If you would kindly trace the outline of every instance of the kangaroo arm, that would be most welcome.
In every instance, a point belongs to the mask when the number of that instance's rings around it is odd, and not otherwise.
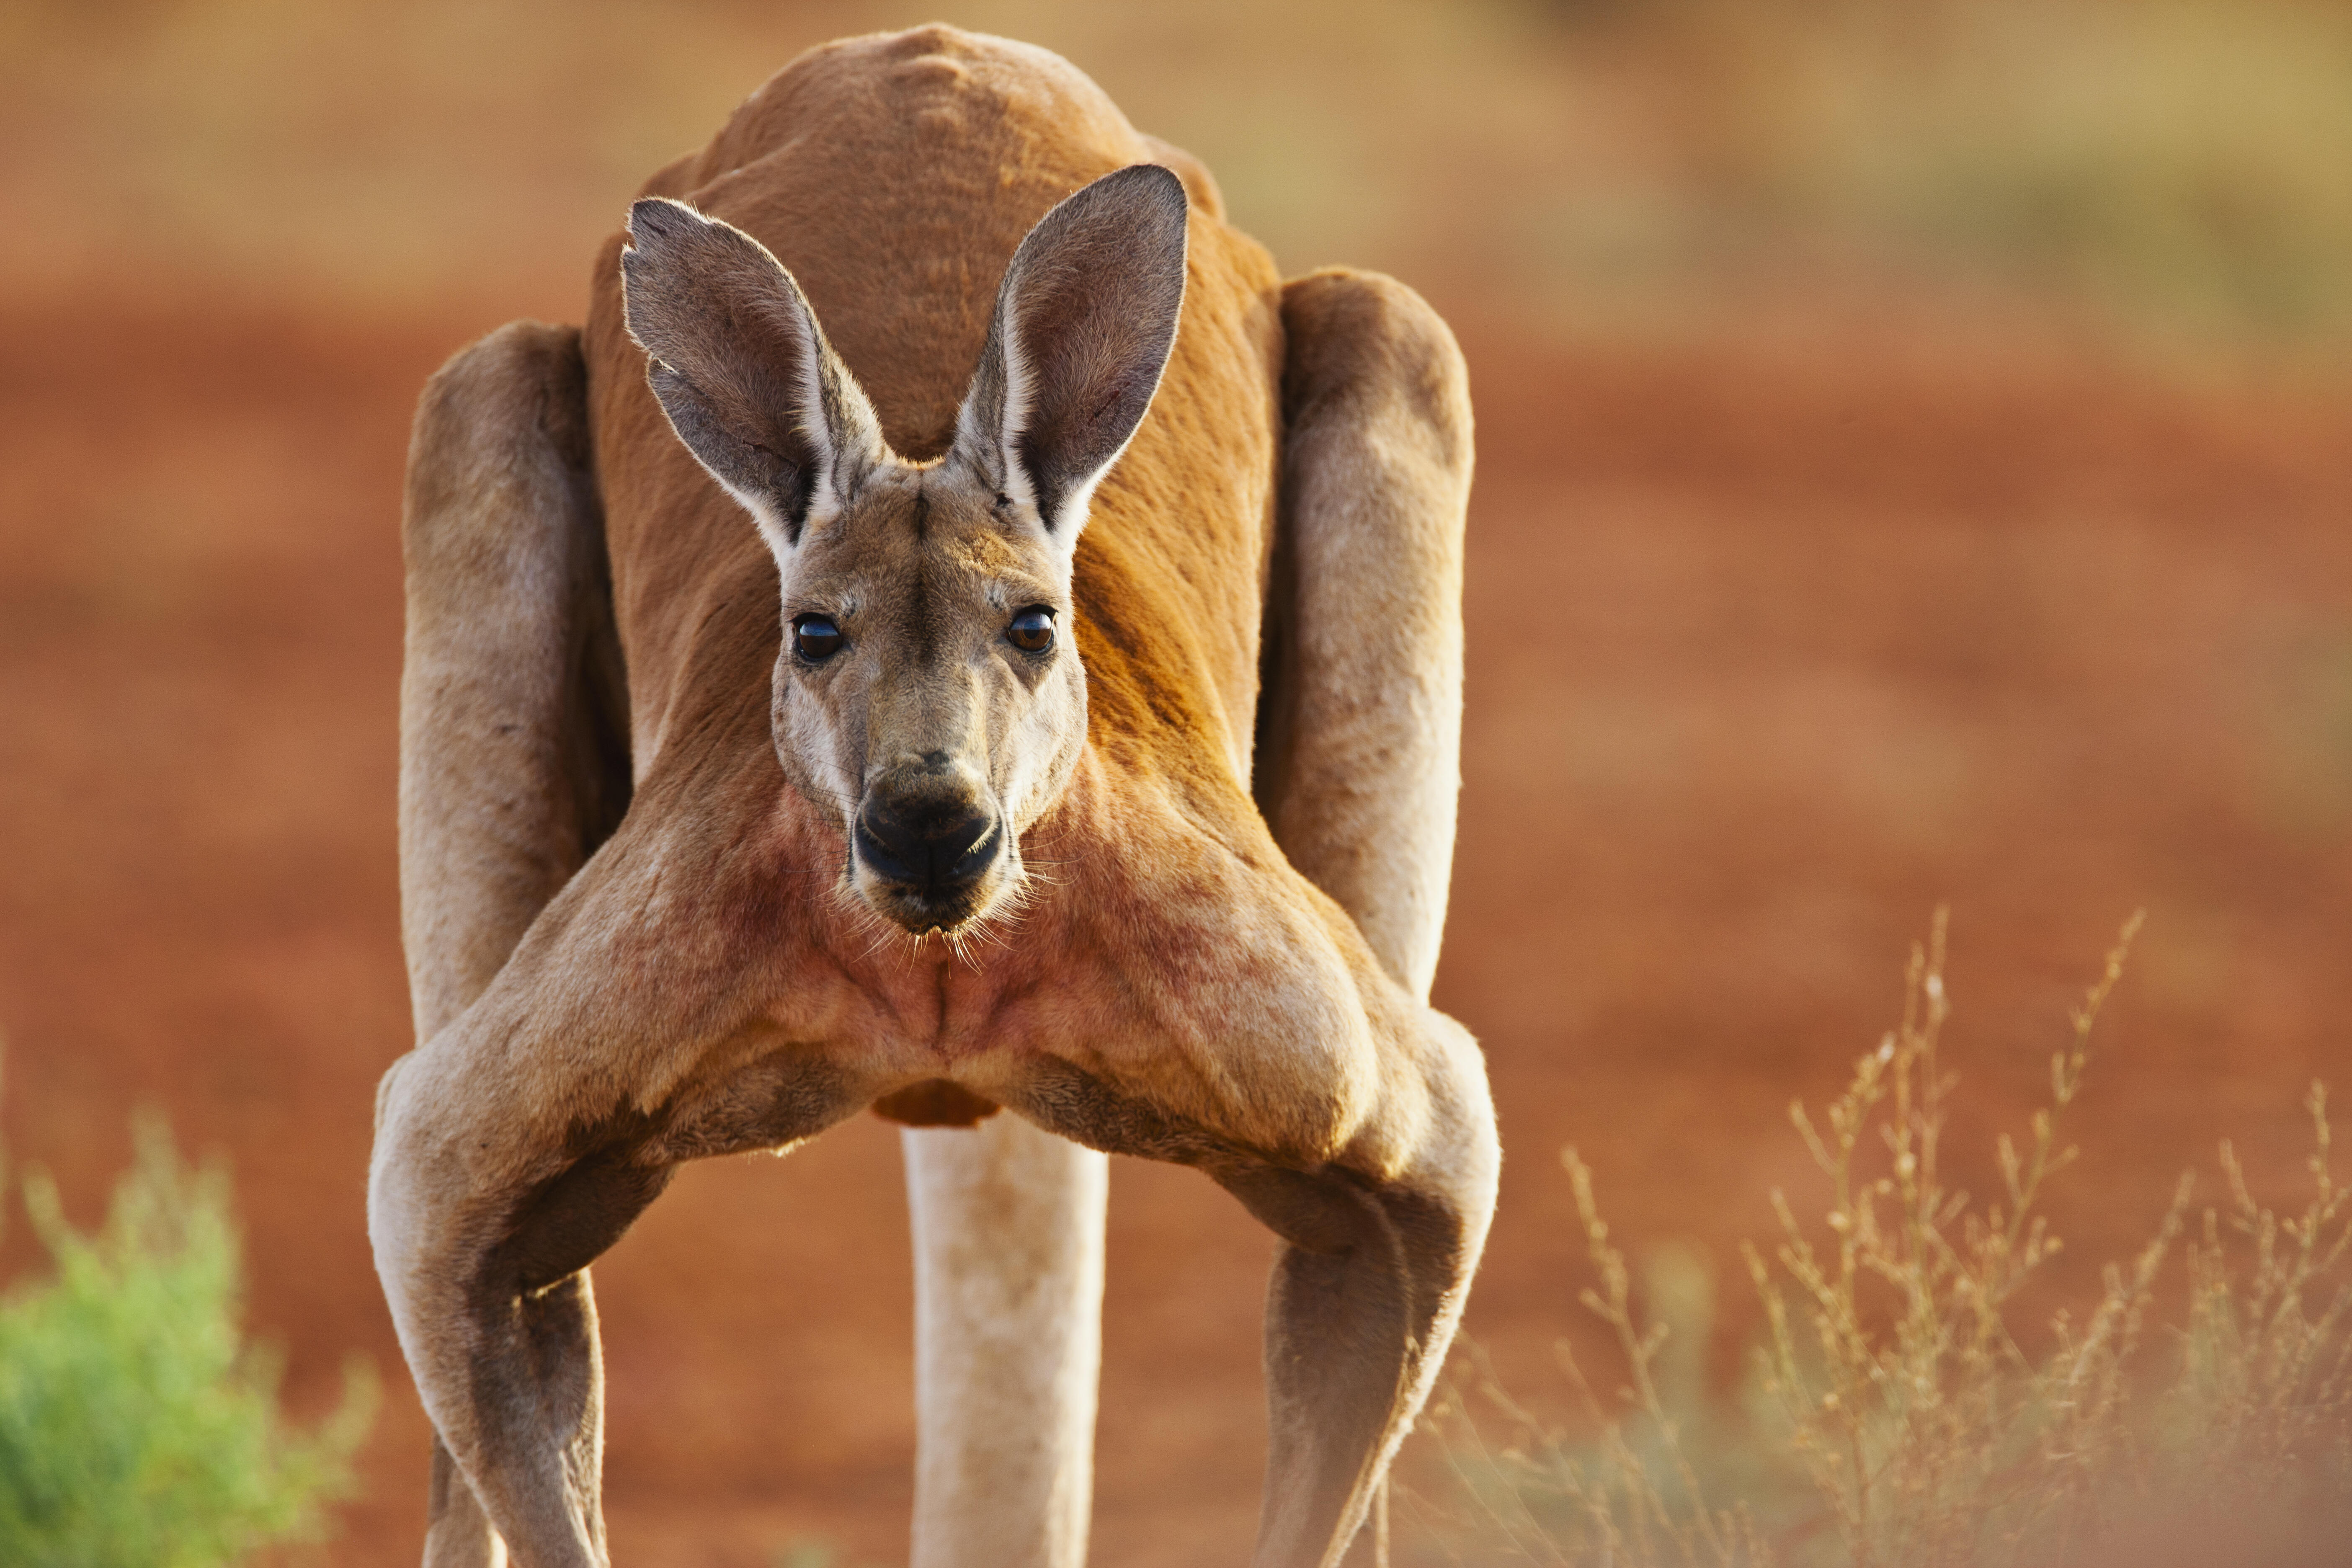
[[[1449,886],[1458,789],[1463,668],[1462,557],[1474,450],[1466,373],[1451,331],[1417,293],[1380,274],[1330,268],[1285,284],[1284,444],[1276,550],[1266,607],[1254,795],[1286,858],[1348,911],[1383,965],[1413,996],[1426,998],[1436,964]]]
[[[368,1205],[371,1243],[404,1355],[436,1432],[425,1561],[427,1568],[504,1562],[503,1542],[520,1563],[592,1568],[604,1563],[602,1521],[594,1510],[601,1455],[602,1377],[592,1289],[583,1271],[554,1269],[562,1258],[593,1257],[635,1215],[630,1184],[592,1166],[585,1181],[512,1143],[510,1128],[476,1126],[483,1097],[467,1063],[467,1025],[483,1019],[483,1008],[396,1064],[381,1089]],[[585,1236],[582,1213],[603,1218],[602,1237]],[[553,1226],[535,1222],[551,1207]]]
[[[415,420],[405,487],[406,644],[402,691],[400,824],[404,935],[418,1040],[436,1035],[488,986],[531,921],[616,824],[630,797],[620,657],[611,613],[602,516],[589,456],[585,377],[577,329],[518,321],[458,353],[425,385]],[[436,1435],[425,1559],[434,1568],[488,1568],[502,1560],[499,1543],[460,1470]]]
[[[499,1561],[501,1542],[521,1565],[600,1568],[606,1562],[600,1505],[603,1381],[593,1292],[585,1264],[611,1245],[668,1182],[669,1167],[599,1154],[520,1191],[496,1184],[435,1184],[428,1174],[447,1163],[420,1157],[428,1142],[415,1123],[441,1096],[427,1091],[404,1094],[394,1084],[371,1187],[371,1230],[377,1232],[378,1263],[407,1357],[436,1430],[433,1519],[425,1563]]]
[[[394,1066],[380,1094],[369,1201],[370,1240],[403,1352],[448,1458],[466,1484],[436,1489],[472,1498],[484,1525],[478,1537],[434,1527],[426,1562],[442,1548],[495,1554],[497,1540],[528,1568],[601,1568],[605,1560],[600,1507],[602,1372],[588,1265],[620,1237],[685,1160],[793,1145],[865,1106],[877,1088],[758,1018],[758,940],[660,910],[654,890],[666,869],[728,894],[710,864],[738,836],[720,832],[697,848],[631,820],[542,912],[493,984],[453,1023]]]
[[[1465,1031],[1424,1004],[1436,966],[1450,878],[1458,786],[1463,662],[1462,557],[1473,451],[1466,372],[1450,331],[1412,290],[1376,274],[1331,269],[1285,285],[1284,447],[1275,553],[1267,596],[1253,795],[1287,862],[1339,906],[1405,999],[1374,1032],[1384,1104],[1340,1158],[1308,1165],[1165,1116],[1143,1098],[1072,1069],[1022,1110],[1083,1143],[1202,1166],[1283,1239],[1267,1300],[1265,1349],[1270,1425],[1268,1468],[1256,1561],[1264,1568],[1339,1563],[1443,1363],[1491,1219],[1500,1153],[1482,1058]]]
[[[1004,1104],[1051,1131],[1097,1149],[1196,1166],[1234,1194],[1282,1240],[1267,1300],[1265,1344],[1270,1445],[1255,1568],[1335,1568],[1364,1521],[1375,1490],[1429,1392],[1454,1333],[1493,1213],[1499,1163],[1493,1109],[1479,1049],[1459,1024],[1389,991],[1395,1002],[1373,1030],[1381,1099],[1335,1158],[1309,1161],[1167,1110],[1149,1089],[1049,1057],[999,1091]]]
[[[1335,1568],[1361,1527],[1391,1462],[1429,1394],[1454,1338],[1492,1216],[1500,1154],[1482,1058],[1472,1038],[1449,1017],[1423,1014],[1411,1088],[1426,1097],[1402,1168],[1378,1176],[1339,1161],[1307,1172],[1246,1164],[1210,1172],[1282,1239],[1268,1292],[1264,1346],[1269,1425],[1268,1467],[1256,1555],[1257,1563]]]

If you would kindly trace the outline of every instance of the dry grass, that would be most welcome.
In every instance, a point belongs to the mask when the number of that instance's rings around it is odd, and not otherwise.
[[[1670,1281],[1651,1280],[1652,1315],[1636,1311],[1632,1271],[1601,1216],[1590,1168],[1564,1153],[1599,1282],[1581,1300],[1612,1334],[1629,1373],[1621,1399],[1606,1399],[1561,1344],[1584,1420],[1574,1433],[1541,1422],[1473,1357],[1433,1419],[1460,1488],[1453,1502],[1413,1500],[1443,1553],[1455,1562],[1743,1567],[1780,1563],[1896,1565],[2228,1561],[2256,1565],[2335,1561],[2352,1519],[2352,1192],[2333,1176],[2326,1089],[2315,1082],[2305,1100],[2314,1131],[2310,1195],[2284,1217],[2254,1198],[2231,1146],[2221,1147],[2224,1197],[2191,1223],[2192,1179],[2184,1175],[2158,1232],[2128,1264],[2108,1266],[2098,1299],[2053,1318],[2046,1350],[2027,1351],[2019,1297],[2062,1246],[2040,1211],[2046,1184],[2075,1158],[2059,1128],[2081,1092],[2095,1021],[2122,973],[2136,917],[2074,1016],[2073,1037],[2051,1058],[2049,1099],[2020,1142],[1999,1139],[2000,1197],[1981,1207],[1947,1182],[1940,1148],[1956,1080],[1938,1058],[1948,1011],[1941,918],[1929,942],[1913,953],[1902,1024],[1857,1061],[1845,1091],[1817,1117],[1793,1104],[1790,1118],[1829,1193],[1818,1230],[1777,1190],[1778,1238],[1744,1255],[1767,1321],[1743,1417],[1709,1403],[1699,1379],[1662,1376],[1676,1337],[1704,1337],[1705,1312]],[[2161,1308],[2168,1261],[2179,1257],[2187,1290],[2168,1322]]]

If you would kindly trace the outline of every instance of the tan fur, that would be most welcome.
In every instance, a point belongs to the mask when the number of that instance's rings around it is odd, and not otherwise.
[[[919,1422],[911,1568],[1019,1563],[1054,1568],[1084,1563],[1091,1502],[1093,1417],[1099,1363],[1108,1169],[1106,1158],[1006,1115],[975,1132],[908,1130],[903,1133],[916,1266],[917,1364]]]
[[[1275,576],[1261,729],[1270,737],[1258,762],[1258,794],[1275,835],[1291,863],[1349,910],[1383,964],[1414,996],[1425,998],[1434,973],[1446,903],[1459,777],[1458,737],[1463,668],[1461,526],[1472,466],[1470,405],[1461,360],[1449,333],[1414,294],[1386,279],[1332,269],[1286,285],[1284,508],[1318,526],[1286,531]]]
[[[407,564],[411,603],[402,702],[407,720],[401,782],[404,932],[419,1038],[428,1038],[462,1011],[501,968],[530,919],[567,880],[626,806],[627,783],[600,760],[598,737],[617,738],[622,693],[583,406],[585,384],[576,331],[519,321],[485,340],[432,378],[420,403],[411,458]],[[468,782],[490,776],[515,780],[510,796],[469,800]],[[497,616],[464,613],[463,606],[498,605]]]
[[[409,489],[411,667],[404,689],[403,889],[421,1038],[381,1091],[370,1230],[404,1352],[461,1485],[442,1487],[427,1561],[599,1563],[600,1372],[586,1269],[688,1158],[792,1144],[883,1098],[993,1104],[1089,1147],[1199,1165],[1285,1238],[1267,1310],[1270,1452],[1259,1563],[1335,1563],[1443,1359],[1491,1215],[1497,1152],[1482,1065],[1467,1034],[1423,1003],[1442,921],[1458,736],[1460,525],[1470,460],[1467,395],[1450,335],[1409,290],[1357,274],[1321,274],[1284,289],[1190,161],[1137,135],[1089,81],[1043,51],[933,27],[815,50],[756,92],[707,151],[652,182],[693,209],[642,208],[625,311],[619,237],[605,249],[580,347],[554,329],[510,327],[454,360],[421,407]],[[1163,297],[1059,203],[1083,186],[1116,227],[1170,210],[1148,176],[1089,182],[1152,161],[1177,168],[1191,200],[1181,325],[1149,413],[1075,522],[985,455],[997,283],[1034,225],[1052,266],[1006,290],[1017,332],[1055,345],[1039,397],[1077,374],[1076,426],[1157,351],[1128,331]],[[850,839],[879,793],[905,787],[1006,815],[1001,877],[942,905],[874,876]],[[802,600],[859,616],[837,672],[778,658]],[[1033,671],[994,641],[1012,594],[1061,608],[1064,643]],[[626,725],[610,713],[606,625],[626,668]],[[1140,303],[1099,318],[1095,289],[1132,287]],[[801,532],[790,486],[817,474]],[[820,412],[794,425],[770,416],[795,398]],[[693,301],[741,326],[711,335]],[[1087,381],[1087,354],[1131,370]]]

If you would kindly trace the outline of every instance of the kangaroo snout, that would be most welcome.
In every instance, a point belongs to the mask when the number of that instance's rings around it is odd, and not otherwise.
[[[993,860],[998,849],[994,816],[956,806],[919,804],[909,806],[871,802],[861,810],[856,827],[859,858],[869,868],[888,880],[912,887],[941,889],[975,880]]]
[[[853,822],[854,852],[862,870],[887,886],[884,912],[921,930],[935,924],[951,927],[976,908],[975,891],[1000,858],[1004,847],[1001,820],[982,780],[968,767],[934,752],[881,773],[870,784]]]

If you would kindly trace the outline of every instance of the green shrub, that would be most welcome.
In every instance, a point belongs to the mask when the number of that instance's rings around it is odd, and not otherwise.
[[[277,1407],[278,1363],[243,1342],[238,1322],[240,1252],[224,1171],[184,1169],[162,1122],[141,1124],[135,1166],[119,1183],[103,1228],[84,1236],[64,1220],[54,1184],[37,1172],[23,1179],[24,1205],[55,1264],[54,1277],[18,1286],[0,1300],[0,1563],[14,1568],[213,1568],[239,1562],[264,1545],[322,1534],[325,1502],[352,1489],[349,1460],[373,1418],[374,1386],[362,1365],[348,1369],[342,1406],[312,1433],[289,1428]]]

